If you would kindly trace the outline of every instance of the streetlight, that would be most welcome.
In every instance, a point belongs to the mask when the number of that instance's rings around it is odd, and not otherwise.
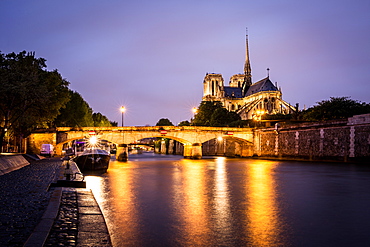
[[[193,106],[192,111],[195,117],[196,112],[197,114],[197,109],[198,108],[194,107]]]
[[[194,122],[193,122],[195,118],[195,114],[197,113],[197,109],[198,108],[194,107],[192,109],[193,114],[193,118],[191,120],[191,125],[194,125]]]
[[[124,125],[124,113],[126,110],[127,109],[123,106],[121,106],[120,110],[122,114],[122,128]]]

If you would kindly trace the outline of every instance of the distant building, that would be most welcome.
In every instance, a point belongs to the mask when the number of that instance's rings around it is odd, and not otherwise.
[[[269,78],[269,75],[265,78],[252,84],[251,66],[250,66],[248,42],[248,35],[246,35],[246,58],[244,68],[244,74],[236,74],[230,77],[229,86],[224,86],[224,80],[221,74],[211,73],[207,73],[204,79],[203,84],[204,88],[203,93],[203,101],[220,101],[227,110],[237,112],[243,120],[256,118],[264,114],[275,114],[279,113],[284,114],[289,114],[295,111],[295,107],[286,102],[282,99],[282,91],[273,84]]]

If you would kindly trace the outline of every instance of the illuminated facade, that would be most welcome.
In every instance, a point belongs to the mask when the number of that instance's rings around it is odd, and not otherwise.
[[[248,42],[248,34],[246,37],[246,56],[244,68],[244,74],[236,74],[230,77],[229,86],[224,86],[224,80],[221,74],[211,73],[207,73],[203,82],[203,101],[220,101],[227,110],[237,112],[243,120],[257,118],[264,114],[275,114],[279,113],[284,114],[290,114],[296,109],[282,99],[282,91],[273,84],[268,76],[262,80],[252,83],[251,66],[250,66]]]

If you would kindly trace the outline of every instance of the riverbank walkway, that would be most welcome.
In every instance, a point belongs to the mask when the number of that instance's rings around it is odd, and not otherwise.
[[[104,218],[98,205],[91,191],[84,188],[62,187],[50,187],[51,184],[55,183],[63,176],[65,168],[60,158],[46,158],[48,159],[34,160],[27,159],[30,164],[0,176],[0,246],[111,246],[111,242]]]

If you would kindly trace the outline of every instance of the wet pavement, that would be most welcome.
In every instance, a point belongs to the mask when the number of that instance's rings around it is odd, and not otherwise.
[[[55,220],[44,246],[111,246],[110,238],[109,235],[104,218],[97,203],[91,191],[89,190],[78,188],[68,188],[62,187],[61,199],[58,216]]]
[[[58,180],[63,173],[63,169],[61,160],[57,158],[53,158],[34,161],[29,165],[13,172],[0,176],[0,246],[111,246],[109,234],[105,222],[104,218],[96,201],[91,191],[79,188],[53,187],[49,189],[49,185]]]
[[[31,233],[38,223],[46,208],[49,202],[52,191],[48,191],[49,184],[54,181],[59,169],[61,163],[60,160],[50,160],[44,159],[33,163],[18,170],[0,176],[0,246],[23,246]]]

